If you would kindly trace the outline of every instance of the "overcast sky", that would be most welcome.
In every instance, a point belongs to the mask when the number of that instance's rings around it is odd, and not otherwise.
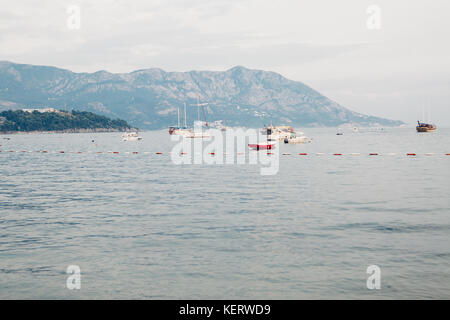
[[[90,1],[40,0],[0,0],[0,59],[21,63],[58,66],[77,72],[94,72],[100,70],[115,72],[128,72],[138,69],[158,67],[167,71],[226,70],[236,65],[278,72],[290,79],[303,82],[344,106],[362,113],[402,120],[412,123],[422,117],[424,109],[438,125],[450,126],[450,0],[313,0],[309,1],[291,0],[101,0]],[[80,23],[78,28],[76,12],[69,8],[74,5],[80,7]]]

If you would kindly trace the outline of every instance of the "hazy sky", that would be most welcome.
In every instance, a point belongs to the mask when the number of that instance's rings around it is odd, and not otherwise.
[[[67,1],[63,0],[0,0],[0,60],[41,65],[52,65],[78,72],[92,72],[103,69],[112,72],[125,72],[157,66],[167,71],[209,70],[225,70],[236,65],[278,72],[290,79],[301,81],[348,108],[363,113],[407,121],[412,123],[422,117],[424,108],[438,125],[450,126],[450,0],[313,0],[309,1],[291,0],[147,0],[140,1],[124,0]],[[77,24],[76,13],[70,6],[80,7],[80,25]]]

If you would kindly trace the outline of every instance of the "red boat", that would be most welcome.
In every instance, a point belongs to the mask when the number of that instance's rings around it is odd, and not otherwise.
[[[276,148],[274,144],[248,144],[249,147],[256,150],[268,150]]]

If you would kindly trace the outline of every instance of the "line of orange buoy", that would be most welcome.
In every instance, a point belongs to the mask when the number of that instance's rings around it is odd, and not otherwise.
[[[91,151],[86,151],[83,153],[93,154],[91,153],[101,154],[105,153],[114,154],[119,154],[119,151],[111,151],[105,152],[99,151],[95,152]],[[21,150],[19,151],[12,150],[4,151],[6,150],[0,150],[0,152],[19,153],[30,153],[34,151]],[[71,152],[61,150],[56,152],[52,150],[52,153],[56,153],[63,154],[67,153],[74,154],[83,154],[82,151],[75,152],[69,151]],[[33,152],[40,153],[50,153],[46,150],[37,150]],[[412,157],[419,155],[416,153],[406,153],[406,156],[410,156]],[[438,155],[437,153],[424,153],[425,156],[433,156]],[[369,153],[368,156],[377,156],[382,155],[379,153]],[[343,153],[334,153],[330,155],[337,156],[343,156]],[[347,155],[357,156],[362,155],[359,153],[350,153]],[[132,152],[122,152],[128,154],[132,153],[133,154],[139,154],[139,152],[136,151]],[[298,155],[303,156],[308,156],[308,153],[298,153]],[[291,155],[293,153],[285,152],[280,155]],[[179,153],[182,155],[186,155],[189,153],[183,151]],[[317,156],[326,155],[325,153],[316,153]],[[164,152],[155,152],[156,155],[162,155]],[[207,153],[212,156],[217,154],[214,152]],[[246,155],[242,152],[238,152],[237,155]],[[386,155],[396,155],[396,153],[389,153]],[[444,156],[450,156],[450,153],[445,153]],[[272,155],[276,153],[271,152],[266,153]],[[142,152],[145,154],[149,154],[152,152]],[[168,152],[169,155],[172,152]],[[224,152],[223,155],[227,155]]]

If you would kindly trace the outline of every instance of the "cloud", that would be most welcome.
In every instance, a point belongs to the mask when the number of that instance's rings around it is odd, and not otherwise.
[[[309,2],[290,0],[156,0],[136,1],[114,0],[44,0],[37,2],[33,0],[11,1],[0,4],[0,59],[23,63],[54,65],[80,72],[104,69],[113,72],[125,72],[152,67],[157,67],[170,71],[184,71],[196,69],[224,70],[236,65],[275,71],[295,80],[304,82],[324,93],[337,96],[342,104],[355,104],[359,111],[369,113],[374,106],[372,93],[385,97],[383,103],[389,105],[389,101],[398,108],[400,99],[385,92],[398,92],[410,104],[410,96],[418,95],[413,89],[397,90],[390,88],[407,87],[410,80],[419,83],[422,75],[436,79],[445,79],[444,75],[450,74],[450,46],[449,42],[450,24],[447,14],[450,10],[450,2],[443,0],[426,1],[422,0],[379,0],[375,3],[381,8],[382,18],[381,30],[375,31],[366,29],[367,8],[374,1],[364,0],[350,0],[343,2],[328,0]],[[67,28],[68,5],[79,5],[81,9],[81,29],[72,31]],[[427,81],[423,85],[425,91],[435,93],[442,101],[450,99],[448,90],[442,89],[448,82]],[[387,109],[380,116],[388,117],[392,112]],[[443,113],[443,118],[449,118],[449,113]]]

